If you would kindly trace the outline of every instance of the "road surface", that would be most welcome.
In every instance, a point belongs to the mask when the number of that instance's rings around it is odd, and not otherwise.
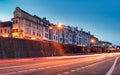
[[[96,54],[92,55],[70,56],[53,57],[34,58],[28,59],[22,59],[6,60],[0,60],[0,75],[120,75],[120,57],[120,53],[108,53],[104,54]]]

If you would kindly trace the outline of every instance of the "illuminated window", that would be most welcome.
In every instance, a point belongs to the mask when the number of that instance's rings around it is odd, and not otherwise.
[[[18,29],[13,29],[12,32],[18,32]]]
[[[35,32],[33,32],[33,35],[35,35]]]
[[[7,33],[7,29],[5,29],[4,32]]]

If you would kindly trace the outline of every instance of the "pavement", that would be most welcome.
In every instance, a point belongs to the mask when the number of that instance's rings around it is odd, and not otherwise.
[[[119,72],[120,66],[120,53],[104,53],[106,54],[101,54],[85,55],[69,56],[65,56],[49,57],[36,58],[22,59],[18,59],[4,60],[0,60],[0,75],[120,75],[120,70]]]

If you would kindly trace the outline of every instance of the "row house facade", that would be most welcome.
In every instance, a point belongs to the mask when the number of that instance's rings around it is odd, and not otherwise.
[[[44,21],[43,23],[43,20],[37,16],[35,15],[32,16],[32,15],[26,12],[18,7],[17,6],[14,12],[14,18],[12,18],[13,25],[12,30],[12,35],[14,38],[18,38],[31,39],[35,40],[36,39],[42,40],[43,38],[47,39],[46,38],[50,38],[46,36],[47,37],[44,37],[45,35],[43,34],[46,32],[43,32],[43,29],[45,29],[45,27],[43,28],[44,23],[47,23]],[[47,33],[47,30],[46,31]]]
[[[112,43],[105,41],[99,41],[99,43],[100,47],[104,48],[108,48],[108,47],[112,46]]]
[[[51,23],[48,29],[49,29],[49,41],[59,42],[59,38],[57,37],[59,37],[58,32],[59,32],[57,26],[58,25],[52,24]]]
[[[48,21],[50,20],[48,20],[44,17],[45,18],[41,18],[35,15],[32,15],[30,14],[18,7],[16,7],[14,13],[13,12],[14,16],[11,20],[12,20],[12,22],[8,22],[2,23],[1,21],[0,26],[0,36],[18,38],[22,39],[37,40],[43,40],[52,41],[65,44],[72,44],[80,46],[95,46],[102,45],[99,42],[98,38],[97,38],[94,36],[90,34],[90,32],[83,31],[83,29],[80,30],[76,27],[69,26],[61,24],[61,27],[58,27],[58,24],[53,24]],[[91,39],[95,41],[93,42],[91,42]]]
[[[79,43],[78,44],[82,46],[90,46],[90,35],[91,37],[90,32],[86,32],[82,30],[84,29],[82,29],[78,32],[79,38]]]
[[[59,34],[59,40],[60,38],[59,42],[61,43],[68,44],[72,44],[82,46],[90,46],[90,36],[91,38],[90,32],[86,32],[82,30],[84,29],[78,30],[78,28],[77,27],[67,26],[64,25],[62,29],[63,30],[59,32],[60,36]]]
[[[62,25],[62,28],[58,28],[56,24],[52,24],[47,20],[45,19],[47,18],[42,18],[44,19],[37,17],[39,16],[33,15],[32,15],[26,12],[18,7],[17,6],[14,12],[14,18],[12,18],[13,23],[12,32],[13,30],[12,35],[15,38],[33,39],[33,40],[37,39],[38,40],[45,40],[57,42],[67,44],[73,44],[77,45],[78,44],[82,46],[85,45],[85,46],[89,46],[90,44],[90,34],[82,30],[81,28],[80,32],[77,27],[68,26],[64,25]]]
[[[90,45],[93,46],[100,46],[100,43],[98,38],[93,35],[90,35]]]
[[[8,21],[9,22],[0,22],[0,36],[3,37],[12,37],[12,22]]]
[[[66,30],[65,41],[66,39],[65,43],[68,44],[74,44],[74,40],[76,40],[74,36],[75,36],[75,34],[74,27],[68,26],[66,26]]]

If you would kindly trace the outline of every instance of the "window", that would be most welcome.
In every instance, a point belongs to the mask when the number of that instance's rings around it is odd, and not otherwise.
[[[9,31],[8,29],[8,33],[11,33]]]
[[[18,24],[18,20],[16,20],[16,24]]]
[[[58,35],[58,32],[56,30],[56,35]]]
[[[37,36],[41,36],[41,34],[39,33],[37,33]]]
[[[2,34],[2,28],[0,31]]]
[[[15,21],[13,21],[13,24],[15,24]]]
[[[17,15],[16,13],[16,17],[19,17],[18,13]]]
[[[58,40],[58,37],[56,37],[56,40]]]
[[[13,29],[12,32],[18,32],[18,29]]]
[[[4,32],[7,33],[7,29],[5,29]]]
[[[55,35],[55,30],[53,32]]]
[[[31,34],[31,32],[30,28],[26,28],[25,31],[25,33],[30,34]],[[20,31],[23,32],[23,30]]]
[[[55,37],[54,35],[54,39],[55,41]]]
[[[46,33],[45,32],[45,37],[48,38],[48,34]]]
[[[33,35],[35,35],[35,32],[33,32]]]
[[[48,32],[48,28],[46,27],[45,26],[45,31]]]

